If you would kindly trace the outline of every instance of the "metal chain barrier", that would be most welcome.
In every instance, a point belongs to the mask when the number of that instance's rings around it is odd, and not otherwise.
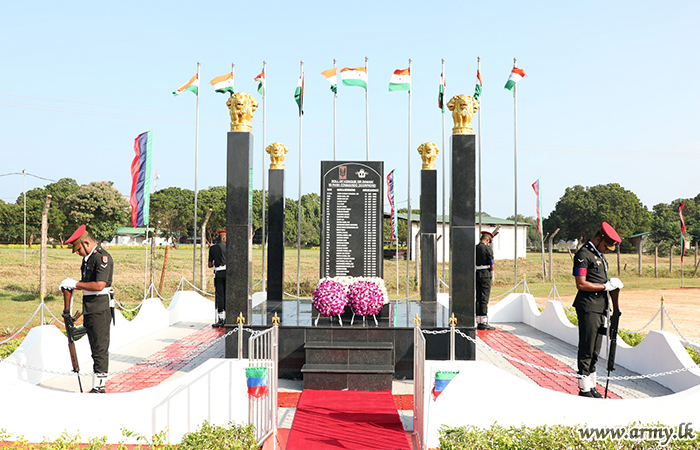
[[[212,297],[216,294],[209,293],[198,288],[188,280],[187,279],[183,277],[180,283],[185,282],[194,288],[194,290],[195,290],[203,294],[208,296]]]
[[[689,340],[682,334],[680,330],[675,323],[666,309],[662,307],[663,311],[663,312],[669,320],[676,331],[679,335],[681,341],[693,347],[696,351],[700,348],[700,344],[695,343]]]
[[[147,369],[165,366],[171,363],[191,356],[196,353],[204,351],[232,334],[238,331],[238,327],[235,328],[213,340],[196,347],[184,354],[164,361],[158,361],[147,365],[141,366],[137,365],[129,369],[121,371],[107,373],[108,376],[125,374],[138,372]],[[6,358],[0,359],[0,363],[4,361],[17,367],[55,375],[74,376],[74,375],[85,376],[92,376],[93,372],[87,373],[78,373],[70,371],[69,372],[49,370],[42,368],[38,368],[17,363]],[[264,331],[258,331],[248,328],[243,328],[243,331],[249,332],[252,338],[262,333]]]
[[[483,343],[476,340],[465,334],[458,329],[454,329],[456,333],[480,347],[488,350],[508,360],[513,361],[538,370],[557,374],[573,378],[581,378],[582,376],[574,372],[566,372],[539,366],[519,359],[496,350]],[[671,371],[649,374],[626,376],[599,376],[598,380],[628,380],[647,379],[680,373],[699,367],[698,364],[677,369]],[[434,331],[426,330],[420,330],[425,334],[443,334],[451,331],[448,329]]]
[[[504,293],[500,295],[489,298],[492,300],[498,299],[507,295],[512,292],[517,292],[517,287],[524,283],[525,283],[524,290],[524,292],[530,293],[529,288],[527,285],[526,279],[524,277],[518,284]]]
[[[42,304],[40,304],[31,316],[19,330],[14,334],[5,340],[1,342],[0,341],[0,345],[2,345],[8,342],[18,335],[19,333],[23,331],[36,315],[40,310],[42,306]]]
[[[657,317],[661,311],[660,307],[652,318],[647,324],[640,328],[636,330],[632,330],[632,331],[619,328],[619,330],[624,332],[631,333],[638,333],[642,331],[651,325],[651,324]]]

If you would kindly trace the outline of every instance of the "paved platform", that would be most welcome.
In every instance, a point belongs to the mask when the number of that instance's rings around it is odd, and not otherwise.
[[[130,392],[154,386],[164,381],[174,379],[198,366],[209,358],[224,358],[224,329],[210,327],[210,323],[194,322],[182,322],[142,338],[110,353],[110,375],[107,382],[107,392]],[[525,324],[496,324],[497,329],[493,331],[478,331],[477,360],[488,362],[513,375],[546,388],[575,395],[577,391],[577,379],[562,373],[575,374],[576,348]],[[649,379],[611,381],[609,388],[609,398],[637,398],[656,397],[671,394],[670,390]],[[279,428],[291,429],[295,409],[303,384],[301,380],[279,380]],[[413,380],[394,380],[392,390],[405,431],[411,432],[413,425]],[[41,384],[47,388],[78,392],[78,386],[74,376],[60,375]],[[612,375],[619,376],[636,375],[619,366]],[[598,362],[599,377],[605,374],[606,360],[602,359]],[[91,380],[84,376],[83,387],[87,392],[91,386]],[[599,383],[598,392],[603,392],[604,386]],[[532,365],[551,369],[546,372]]]

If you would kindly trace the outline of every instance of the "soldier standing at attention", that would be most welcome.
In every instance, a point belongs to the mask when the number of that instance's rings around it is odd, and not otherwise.
[[[211,326],[216,327],[223,327],[225,323],[225,306],[226,284],[226,230],[218,230],[219,242],[209,248],[208,267],[214,268],[215,298],[215,306],[217,313],[217,321]]]
[[[574,257],[573,273],[578,291],[573,304],[576,310],[578,320],[579,342],[577,360],[579,379],[579,396],[598,398],[602,398],[601,394],[597,392],[596,365],[605,332],[605,318],[609,307],[608,292],[612,301],[612,307],[615,314],[620,314],[619,303],[619,293],[624,284],[617,278],[608,279],[608,264],[604,254],[609,251],[614,251],[616,243],[622,242],[619,235],[608,222],[603,222],[601,228],[592,240],[583,245],[577,252]]]
[[[110,335],[112,317],[110,309],[111,291],[114,264],[111,255],[104,250],[88,233],[85,225],[81,225],[64,244],[72,244],[72,252],[77,254],[83,258],[81,269],[81,277],[80,281],[68,278],[61,282],[60,289],[65,290],[83,290],[83,308],[84,324],[90,345],[93,362],[93,387],[90,393],[105,393],[105,386],[108,372]],[[70,317],[70,303],[67,297],[64,301],[63,318]]]
[[[476,314],[477,330],[494,330],[495,328],[488,323],[488,306],[493,275],[494,265],[494,256],[490,245],[493,239],[494,234],[488,231],[482,231],[480,241],[476,248],[476,275],[475,279],[476,291]]]

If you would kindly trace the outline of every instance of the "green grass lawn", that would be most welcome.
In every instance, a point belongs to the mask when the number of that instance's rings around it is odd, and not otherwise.
[[[25,323],[40,304],[39,287],[39,246],[27,249],[26,265],[24,261],[24,252],[21,246],[1,246],[0,251],[0,340],[15,332]],[[144,248],[118,247],[109,250],[115,260],[114,285],[116,299],[129,307],[135,305],[143,298],[146,254]],[[620,260],[620,278],[624,280],[626,290],[643,290],[681,287],[680,260],[675,257],[673,274],[669,273],[668,257],[658,260],[658,278],[654,277],[654,255],[643,258],[643,276],[637,276],[637,254],[622,255]],[[48,248],[47,289],[46,305],[59,318],[63,304],[58,287],[61,280],[68,277],[79,279],[80,259],[67,248]],[[182,277],[192,281],[193,263],[193,247],[181,247],[177,249],[169,249],[162,293],[165,298],[172,297]],[[518,260],[518,280],[526,278],[530,290],[535,297],[547,297],[552,289],[552,281],[542,281],[542,261],[540,253],[529,253],[526,259]],[[300,292],[302,296],[310,296],[319,278],[319,249],[303,249],[301,253]],[[384,261],[384,278],[390,298],[404,298],[406,294],[406,261]],[[572,269],[571,256],[567,253],[554,253],[553,258],[553,277],[560,295],[575,295],[575,289],[571,273]],[[514,269],[512,260],[498,260],[491,298],[497,298],[514,287]],[[297,291],[297,252],[295,248],[287,248],[285,256],[285,292],[295,295]],[[253,275],[254,291],[261,291],[262,253],[260,248],[253,248]],[[700,287],[700,276],[692,277],[693,256],[686,258],[684,273],[684,287]],[[154,285],[159,286],[164,259],[165,249],[157,248],[154,267]],[[410,265],[408,295],[413,296],[420,291],[415,276],[415,265]],[[205,269],[206,292],[213,292],[212,269]],[[615,254],[609,256],[611,276],[617,275],[617,258]],[[197,261],[196,285],[200,287],[199,259]],[[40,319],[38,314],[30,323],[30,327],[39,325]],[[397,295],[396,273],[397,267],[399,272],[399,295]],[[438,264],[438,276],[442,275],[442,265]],[[449,285],[449,268],[445,280]],[[150,279],[150,271],[145,275]]]

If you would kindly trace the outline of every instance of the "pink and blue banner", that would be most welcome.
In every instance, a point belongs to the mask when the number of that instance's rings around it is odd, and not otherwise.
[[[130,200],[132,223],[132,227],[139,227],[148,226],[149,220],[149,214],[151,183],[151,174],[152,140],[153,132],[149,131],[141,134],[135,139],[134,147],[135,157],[131,165],[132,186]]]
[[[393,240],[397,240],[397,218],[395,213],[394,190],[394,169],[387,175],[387,194],[389,203],[391,207],[390,217],[391,239]]]
[[[685,234],[686,228],[683,216],[682,211],[685,205],[682,201],[679,207],[679,214],[681,225],[681,237],[682,241],[681,250],[681,263],[683,263],[684,259],[686,244]]]
[[[541,236],[542,234],[542,226],[540,210],[540,186],[539,179],[532,184],[532,186],[536,195],[536,205],[537,219],[538,231]]]

